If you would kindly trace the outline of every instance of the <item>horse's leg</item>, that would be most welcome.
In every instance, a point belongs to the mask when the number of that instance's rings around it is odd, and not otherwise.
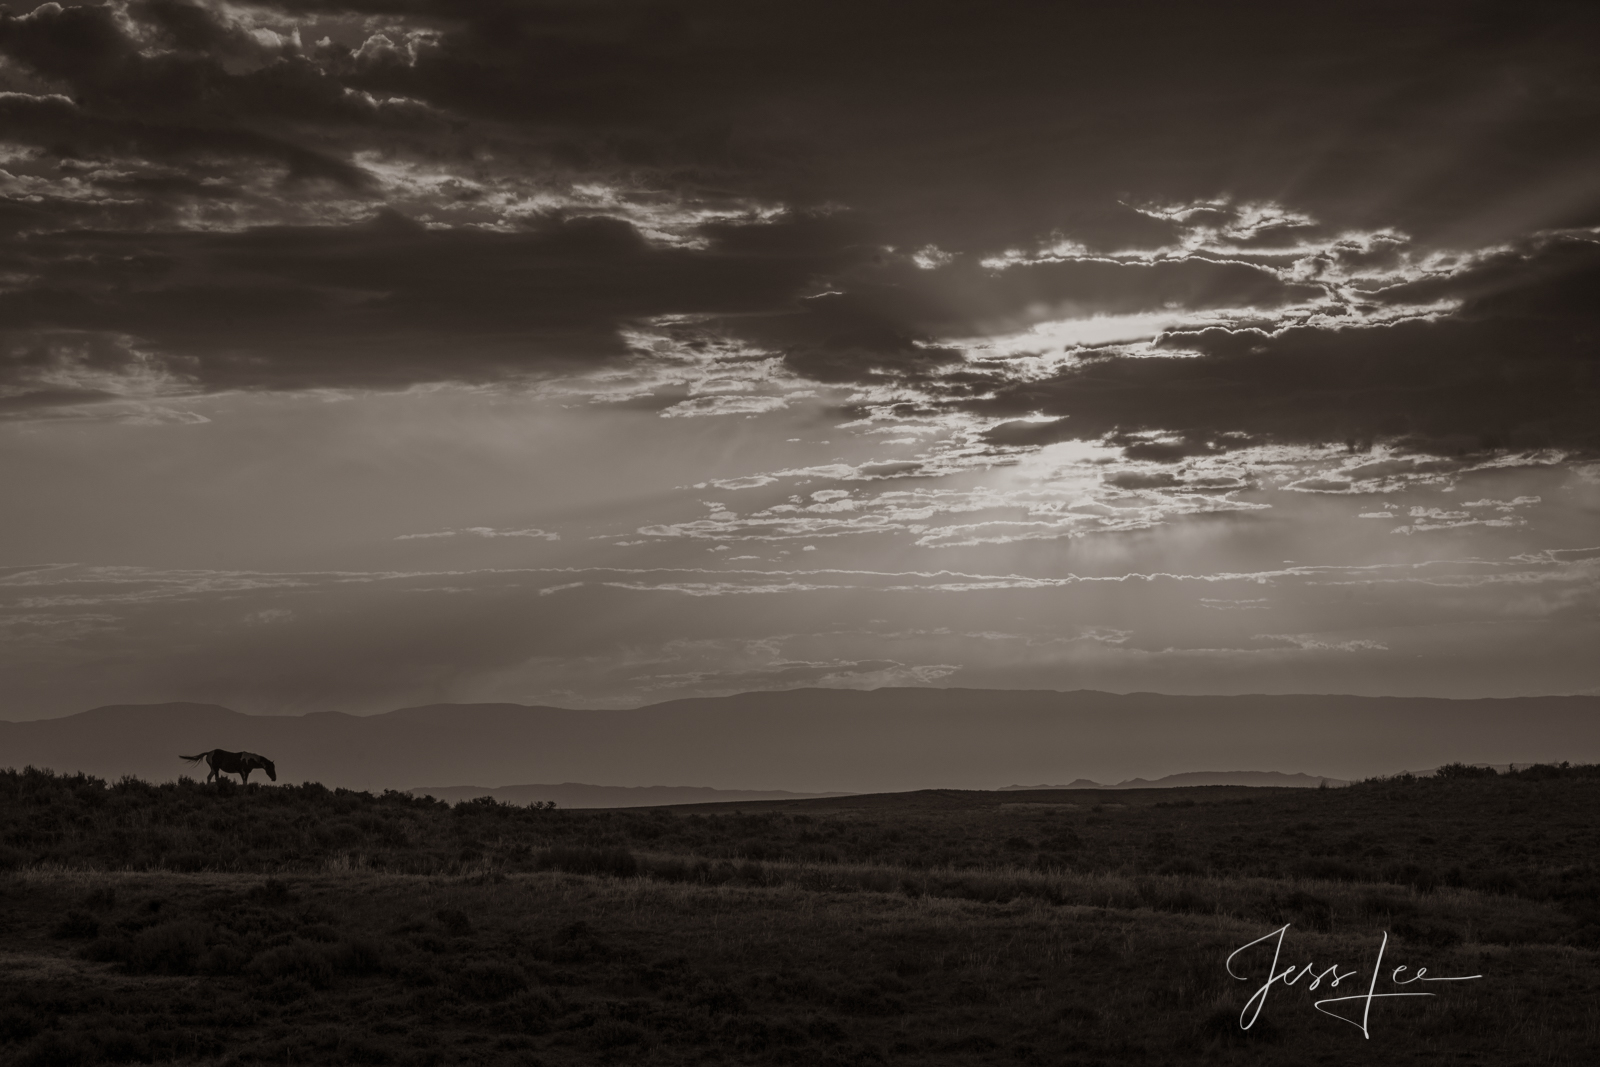
[[[248,777],[250,772],[253,768],[246,767],[239,772],[241,774],[242,784],[248,784]]]

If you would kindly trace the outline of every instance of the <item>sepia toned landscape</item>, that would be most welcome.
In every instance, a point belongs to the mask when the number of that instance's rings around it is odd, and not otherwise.
[[[392,1065],[667,1065],[1589,1067],[1600,1044],[1600,2],[1561,0],[0,0],[0,1067]]]

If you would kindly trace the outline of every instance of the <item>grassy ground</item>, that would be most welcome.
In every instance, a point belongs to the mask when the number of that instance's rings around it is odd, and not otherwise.
[[[530,811],[303,789],[117,786],[87,780],[0,774],[0,828],[10,870],[0,875],[0,1062],[36,1065],[117,1062],[249,1063],[1080,1064],[1424,1062],[1586,1064],[1600,1041],[1600,971],[1591,942],[1589,823],[1600,781],[1586,776],[1388,783],[1325,791],[1166,790],[1150,797],[936,793],[771,807],[735,814]],[[1375,1001],[1369,1034],[1313,1010],[1313,999],[1363,991],[1385,931],[1384,982],[1397,964],[1482,979],[1432,986],[1438,996]],[[1228,953],[1288,922],[1282,962],[1360,972],[1335,992],[1276,987],[1252,1030],[1238,1028],[1239,1011],[1265,977],[1271,951],[1255,948],[1225,972]],[[1270,857],[1232,863],[1232,838],[1299,843]],[[1517,807],[1537,807],[1537,839],[1519,828]],[[1306,873],[1317,859],[1350,864],[1323,878]],[[1340,848],[1359,834],[1363,853]]]

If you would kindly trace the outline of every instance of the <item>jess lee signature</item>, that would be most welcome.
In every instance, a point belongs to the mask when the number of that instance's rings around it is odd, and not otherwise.
[[[1225,966],[1232,977],[1242,981],[1252,980],[1250,975],[1236,973],[1233,960],[1246,950],[1270,941],[1274,942],[1272,963],[1266,978],[1246,1003],[1240,1015],[1240,1027],[1248,1030],[1258,1018],[1274,985],[1294,987],[1304,978],[1310,977],[1307,991],[1316,991],[1326,980],[1330,989],[1339,987],[1341,982],[1358,977],[1357,969],[1342,974],[1337,963],[1319,971],[1310,961],[1300,968],[1292,964],[1279,971],[1284,937],[1291,923],[1236,949],[1227,959]],[[1393,997],[1434,996],[1432,991],[1408,990],[1397,992],[1377,992],[1388,936],[1385,931],[1365,993],[1324,998],[1313,1003],[1316,1010],[1357,1027],[1365,1038],[1370,1038],[1369,1022],[1373,1001]],[[1429,976],[1427,967],[1411,968],[1406,964],[1391,969],[1388,982],[1396,986],[1407,986],[1417,983],[1469,981],[1483,976]],[[1359,1022],[1327,1006],[1358,1001],[1361,1013]],[[1408,969],[1413,973],[1408,977],[1401,977]]]

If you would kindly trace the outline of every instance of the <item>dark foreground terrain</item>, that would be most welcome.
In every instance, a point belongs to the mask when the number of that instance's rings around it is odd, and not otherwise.
[[[23,1064],[160,1063],[1164,1064],[1173,1062],[1585,1064],[1600,1041],[1600,829],[1600,779],[1593,768],[1539,768],[1488,778],[1450,767],[1437,778],[1382,780],[1331,790],[1205,788],[1155,791],[934,792],[673,810],[565,811],[289,787],[106,782],[31,771],[0,776],[0,1062]],[[1313,1010],[1313,999],[1365,992],[1385,932],[1381,993],[1396,966],[1479,980],[1431,985],[1433,996],[1374,1000],[1368,1032]],[[1336,990],[1277,986],[1252,1030],[1239,1029],[1239,1011],[1267,976],[1272,946],[1257,946],[1224,970],[1229,952],[1287,924],[1282,966],[1357,972]],[[1361,1004],[1332,1006],[1359,1019]]]

